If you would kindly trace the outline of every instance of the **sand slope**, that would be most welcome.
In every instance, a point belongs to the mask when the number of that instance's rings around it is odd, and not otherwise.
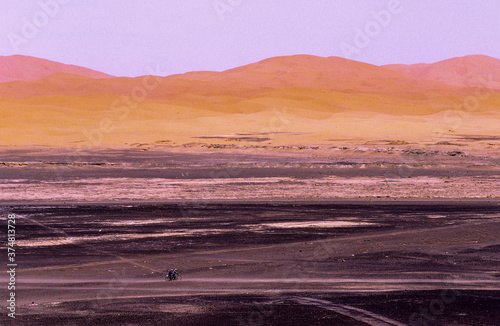
[[[36,80],[57,73],[68,73],[95,78],[108,78],[112,76],[93,70],[73,65],[68,65],[48,60],[28,56],[18,55],[11,56],[0,56],[0,82],[6,82],[20,80],[27,81]]]
[[[420,80],[430,81],[434,81],[450,85],[462,87],[480,87],[500,89],[500,60],[490,57],[482,55],[470,55],[472,56],[459,57],[446,60],[431,64],[402,65],[399,64],[383,66],[389,69],[409,75]]]

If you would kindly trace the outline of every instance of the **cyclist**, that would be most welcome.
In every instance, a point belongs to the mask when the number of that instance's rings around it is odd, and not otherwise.
[[[177,269],[174,269],[172,277],[173,280],[176,280],[177,278]]]

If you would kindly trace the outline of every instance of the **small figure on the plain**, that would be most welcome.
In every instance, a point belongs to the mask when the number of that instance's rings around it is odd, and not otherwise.
[[[171,268],[171,270],[169,270],[168,275],[169,276],[167,276],[170,281],[173,279],[174,272]]]
[[[177,269],[174,269],[172,277],[173,280],[176,280],[177,278]]]

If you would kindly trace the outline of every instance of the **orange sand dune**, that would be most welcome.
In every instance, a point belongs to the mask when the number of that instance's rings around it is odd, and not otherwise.
[[[334,57],[326,58],[302,55],[274,58],[222,72],[196,72],[165,77],[145,76],[134,78],[105,78],[97,79],[72,73],[55,73],[38,80],[0,83],[0,145],[27,146],[32,145],[98,147],[103,146],[126,147],[141,144],[167,143],[175,145],[197,142],[245,145],[252,144],[252,140],[238,139],[237,134],[274,135],[261,144],[291,145],[330,144],[332,139],[354,139],[362,143],[374,140],[390,140],[433,143],[449,140],[457,135],[489,135],[500,136],[500,91],[496,90],[476,94],[475,89],[455,86],[417,76],[411,76],[390,69]],[[445,65],[440,68],[444,73],[447,69]]]
[[[330,144],[330,139],[355,139],[362,144],[368,141],[386,140],[435,143],[454,139],[463,135],[487,135],[500,140],[500,111],[500,94],[492,94],[476,112],[454,111],[449,105],[460,100],[438,99],[418,102],[373,95],[353,95],[306,89],[290,89],[242,99],[217,97],[213,99],[186,95],[171,99],[148,99],[142,102],[130,102],[131,106],[114,96],[106,95],[37,97],[22,99],[0,99],[0,145],[26,146],[35,145],[60,146],[109,147],[128,147],[134,144],[153,144],[166,141],[173,145],[180,145],[194,142],[245,145],[257,144],[251,141],[239,140],[229,135],[278,133],[261,145],[313,145]]]
[[[28,56],[18,55],[11,56],[0,56],[0,82],[20,81],[28,81],[37,80],[56,73],[66,73],[79,75],[94,78],[108,78],[112,76],[93,70],[73,65],[68,65],[48,60]]]
[[[399,64],[383,66],[385,67],[411,76],[420,80],[433,81],[460,87],[470,87],[474,88],[481,87],[491,89],[500,89],[500,60],[490,57],[482,55],[469,55],[471,56],[459,57],[450,59],[431,64],[400,65]]]
[[[228,96],[247,97],[279,89],[287,89],[296,87],[338,91],[353,93],[381,93],[399,96],[424,92],[439,92],[452,94],[456,91],[453,87],[429,81],[422,81],[415,78],[386,68],[335,57],[325,58],[302,55],[296,56],[278,57],[222,72],[199,72],[163,77],[116,78],[92,80],[67,76],[60,74],[32,82],[0,83],[0,97],[22,98],[26,97],[56,95],[79,95],[98,94],[127,95],[137,86],[146,85],[149,97],[168,97],[183,94],[194,94],[204,96]]]
[[[275,89],[283,89],[293,87],[306,87],[319,89],[373,92],[395,91],[400,90],[410,91],[416,88],[429,88],[438,85],[425,83],[385,68],[337,57],[331,57],[325,58],[307,55],[297,55],[295,56],[277,57],[268,59],[252,64],[233,69],[217,74],[203,76],[203,80],[223,82],[231,84],[238,83],[244,83],[251,87],[263,86]]]

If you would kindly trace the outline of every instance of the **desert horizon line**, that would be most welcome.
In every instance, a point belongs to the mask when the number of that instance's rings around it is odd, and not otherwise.
[[[41,57],[20,54],[8,55],[0,55],[0,64],[2,59],[15,57],[28,58],[45,61],[66,66],[82,68],[92,71],[107,75],[107,77],[99,77],[102,78],[134,78],[148,76],[152,76],[167,77],[199,72],[224,72],[269,60],[281,58],[300,57],[308,57],[325,59],[334,58],[345,60],[347,62],[356,62],[376,67],[399,66],[404,66],[408,67],[420,65],[431,65],[440,63],[455,59],[477,57],[482,57],[500,61],[500,59],[489,55],[482,54],[476,53],[478,54],[471,54],[460,56],[456,56],[432,62],[401,63],[396,62],[392,63],[379,65],[340,56],[324,56],[309,54],[296,54],[272,56],[260,60],[254,61],[223,70],[190,70],[182,73],[166,74],[161,73],[160,63],[156,63],[156,70],[150,66],[145,67],[151,74],[145,74],[133,76],[131,75],[116,75],[108,74],[107,72],[72,63],[67,63]],[[152,74],[152,73],[160,72],[160,74]],[[0,79],[0,83],[6,82]],[[2,74],[0,69],[0,78]]]

